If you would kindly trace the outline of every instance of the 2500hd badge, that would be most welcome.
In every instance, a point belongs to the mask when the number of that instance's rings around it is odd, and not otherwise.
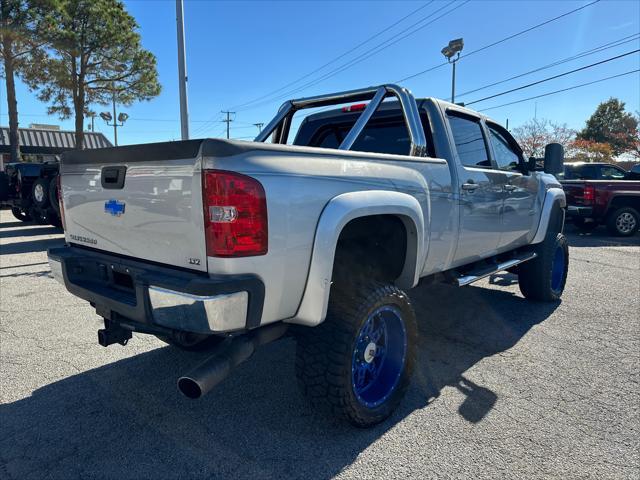
[[[70,234],[70,238],[75,241],[85,243],[96,245],[98,242],[97,240],[92,238]]]

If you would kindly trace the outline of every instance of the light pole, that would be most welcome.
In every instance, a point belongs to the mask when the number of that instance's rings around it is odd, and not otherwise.
[[[182,0],[176,0],[176,14],[177,32],[178,54],[179,89],[180,106],[181,136],[181,140],[189,140],[189,135],[188,112],[187,89],[187,80],[186,65],[185,46],[184,23],[184,12]]]
[[[106,122],[108,126],[113,126],[114,130],[114,142],[115,146],[118,146],[117,131],[117,127],[122,127],[128,118],[128,114],[122,112],[116,116],[116,93],[114,88],[112,98],[113,115],[109,112],[101,112],[100,117]],[[113,123],[109,123],[109,122],[113,120]]]
[[[451,40],[448,45],[444,47],[440,52],[447,58],[448,62],[452,64],[453,71],[452,72],[452,84],[451,103],[455,103],[455,87],[456,67],[456,63],[459,59],[460,53],[463,49],[464,45],[463,38],[458,38],[460,39]]]
[[[257,127],[259,129],[259,133],[261,133],[262,129],[262,128],[264,125],[264,123],[260,122],[252,124]]]

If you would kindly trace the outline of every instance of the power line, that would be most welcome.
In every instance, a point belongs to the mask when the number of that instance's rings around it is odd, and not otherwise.
[[[234,106],[233,108],[240,108],[271,96],[303,80],[350,54],[369,42],[390,30],[405,20],[431,4],[435,0],[431,0],[403,17],[387,27],[366,39],[360,43],[338,56],[332,59],[316,69],[281,87],[273,91],[256,98],[252,100],[239,105]]]
[[[535,69],[498,81],[470,90],[458,95],[458,97],[464,96],[473,93],[495,86],[502,84],[515,79],[519,78],[556,66],[610,49],[640,39],[640,32],[628,36],[585,51],[565,58]]]
[[[439,12],[455,3],[455,0],[451,0],[450,2],[397,33],[388,39],[367,50],[353,59],[341,65],[317,78],[283,94],[270,99],[259,102],[251,107],[244,108],[243,110],[253,108],[289,97],[293,94],[299,92],[324,81],[346,70],[397,43],[407,37],[430,25],[439,19],[470,2],[470,0],[465,1],[456,5],[450,10],[433,19],[425,24],[415,27]]]
[[[549,81],[571,74],[591,68],[612,61],[625,57],[632,54],[640,52],[640,48],[635,50],[631,51],[588,65],[559,74],[508,90],[470,102],[465,103],[466,106],[481,102],[527,88]]]
[[[199,134],[208,130],[216,123],[221,122],[223,118],[219,113],[216,119],[213,117],[205,122],[193,131],[192,134]]]
[[[592,2],[540,23],[521,31],[503,38],[490,44],[486,45],[461,56],[460,58],[465,58],[490,48],[500,44],[524,34],[560,19],[589,7],[601,1],[602,0],[594,0]],[[443,66],[448,65],[448,62],[444,62],[434,66],[403,78],[396,81],[396,83],[403,82],[434,70]]]
[[[640,69],[630,71],[607,77],[597,80],[554,91],[550,92],[507,103],[499,105],[486,108],[478,111],[482,112],[503,107],[536,99],[579,88],[590,85],[616,78],[628,75],[635,73],[640,72]]]

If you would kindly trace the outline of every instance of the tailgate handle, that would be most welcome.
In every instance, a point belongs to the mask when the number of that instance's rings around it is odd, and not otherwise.
[[[101,180],[102,187],[106,189],[122,189],[124,186],[126,171],[126,166],[118,166],[114,167],[105,167],[102,169]]]

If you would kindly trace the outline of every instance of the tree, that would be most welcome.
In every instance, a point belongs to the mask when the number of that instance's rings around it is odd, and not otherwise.
[[[159,94],[161,89],[158,79],[155,55],[142,48],[140,36],[137,31],[138,26],[134,18],[128,14],[120,0],[57,0],[48,17],[47,39],[51,42],[53,53],[37,71],[31,72],[27,82],[32,89],[38,91],[38,98],[50,104],[48,111],[64,119],[75,116],[75,143],[78,150],[84,147],[84,118],[90,104],[107,105],[115,97],[120,104],[129,105],[138,100],[149,100]],[[43,2],[52,0],[33,0]]]
[[[606,143],[612,146],[613,155],[619,155],[623,153],[633,151],[636,145],[638,132],[638,121],[632,114],[625,111],[625,103],[613,97],[607,101],[600,104],[592,116],[587,120],[585,128],[577,135],[577,139],[587,140],[600,143]]]
[[[514,136],[524,151],[525,155],[540,158],[544,156],[545,146],[550,143],[560,143],[566,150],[574,139],[575,131],[568,128],[566,124],[557,124],[547,119],[543,119],[534,118],[513,130]]]
[[[24,0],[0,0],[0,54],[2,58],[2,74],[5,78],[9,123],[9,137],[11,161],[16,162],[20,160],[20,154],[18,130],[19,126],[17,101],[15,86],[15,76],[21,74],[33,64],[38,62],[45,55],[44,44],[39,38],[38,31],[42,17],[42,11]]]
[[[570,144],[565,156],[568,161],[599,162],[606,162],[613,163],[613,150],[611,145],[607,143],[602,143],[581,139],[577,139]]]

